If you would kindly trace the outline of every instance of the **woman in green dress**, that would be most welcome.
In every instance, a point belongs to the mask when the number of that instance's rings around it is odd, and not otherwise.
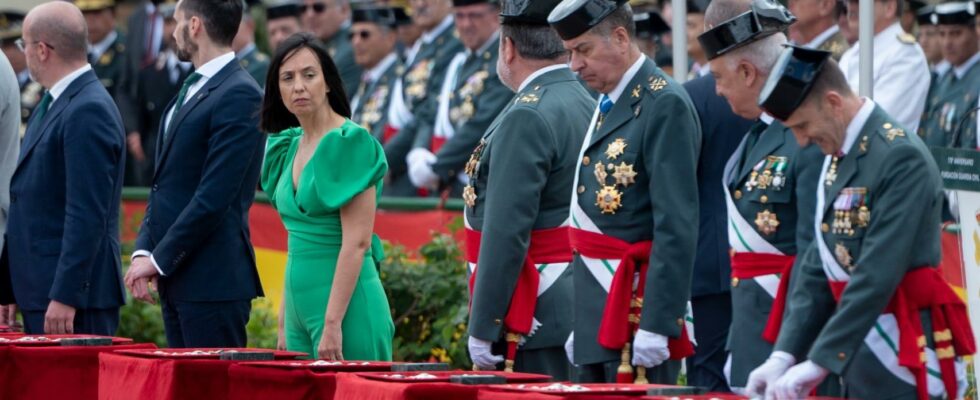
[[[260,129],[272,133],[268,140],[262,175],[262,186],[279,213],[288,232],[288,249],[284,294],[280,316],[279,347],[308,353],[316,358],[328,360],[391,360],[394,328],[387,299],[380,281],[375,258],[381,258],[381,250],[372,233],[377,200],[387,166],[382,147],[368,131],[349,120],[351,112],[337,69],[324,46],[309,33],[293,35],[282,43],[269,68]]]

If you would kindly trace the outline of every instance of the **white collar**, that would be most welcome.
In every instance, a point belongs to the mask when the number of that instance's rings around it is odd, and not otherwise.
[[[854,117],[847,126],[845,139],[841,151],[842,153],[847,154],[853,146],[858,137],[861,133],[875,107],[875,103],[870,99],[866,97],[861,97],[863,103],[857,114]]]
[[[488,40],[480,47],[474,51],[472,51],[469,49],[465,49],[466,56],[471,56],[474,54],[481,54],[488,50],[492,45],[496,45],[499,39],[500,29],[494,32]]]
[[[452,14],[448,15],[433,29],[431,31],[425,32],[421,35],[421,40],[427,44],[433,41],[447,29],[451,26],[454,21]]]
[[[900,22],[896,21],[886,29],[874,36],[874,40],[876,41],[880,38],[884,38],[889,40],[896,41],[898,40],[898,36],[906,32],[904,30],[901,26]]]
[[[539,69],[535,71],[531,74],[522,82],[517,91],[518,92],[522,91],[535,79],[546,73],[557,70],[562,69],[567,69],[570,67],[566,64],[554,64]]]
[[[803,47],[810,48],[817,48],[829,39],[830,37],[839,32],[839,26],[836,24],[832,25],[832,26],[816,36],[810,42],[806,43]]]
[[[763,112],[759,117],[760,120],[767,125],[771,125],[774,121],[774,117],[769,114],[765,112]]]
[[[964,63],[952,69],[957,79],[962,79],[965,74],[980,60],[980,52],[978,52],[969,59]]]
[[[210,79],[228,64],[236,59],[234,52],[228,52],[209,61],[196,70],[196,72],[205,78]]]
[[[75,81],[79,77],[92,69],[90,64],[86,63],[86,64],[67,75],[61,79],[50,88],[49,92],[52,97],[52,100],[57,100],[61,96],[71,83]]]
[[[384,58],[374,67],[367,71],[365,71],[364,75],[370,82],[374,82],[378,80],[391,66],[397,60],[397,56],[394,52],[390,53]]]
[[[614,105],[625,90],[627,85],[631,82],[642,66],[647,59],[646,55],[641,54],[629,69],[625,73],[616,87],[609,93],[607,95]]]
[[[112,45],[118,36],[118,33],[113,29],[104,39],[97,43],[89,45],[89,52],[93,54],[96,60]]]
[[[236,52],[236,56],[238,59],[242,59],[247,56],[251,52],[256,50],[256,46],[254,42],[252,42],[243,47],[239,52]]]
[[[711,68],[710,62],[706,62],[706,63],[702,65],[697,63],[696,62],[694,66],[696,67],[695,72],[696,77],[702,77],[707,75],[711,73]]]
[[[932,70],[940,77],[946,73],[951,67],[950,63],[944,59],[932,67]]]

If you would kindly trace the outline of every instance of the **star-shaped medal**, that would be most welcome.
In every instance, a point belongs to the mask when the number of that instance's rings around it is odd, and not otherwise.
[[[600,162],[595,163],[595,169],[594,173],[596,178],[600,185],[604,185],[608,175],[605,169],[605,166]]]
[[[467,185],[463,191],[462,197],[466,206],[469,207],[474,207],[477,196],[475,192],[475,188],[471,185]]]
[[[620,138],[616,138],[613,142],[609,143],[605,152],[606,156],[610,159],[615,159],[622,155],[627,145],[624,139]]]
[[[621,185],[625,188],[636,182],[634,178],[638,175],[633,169],[633,164],[626,164],[625,162],[621,162],[618,166],[615,167],[615,172],[612,174],[616,181],[616,183]]]
[[[596,192],[597,198],[596,206],[598,206],[603,214],[615,214],[615,212],[621,205],[621,198],[622,194],[613,186],[603,186],[603,188]]]
[[[780,223],[777,218],[777,215],[768,210],[763,211],[758,213],[755,222],[759,231],[765,235],[770,235],[775,233]]]

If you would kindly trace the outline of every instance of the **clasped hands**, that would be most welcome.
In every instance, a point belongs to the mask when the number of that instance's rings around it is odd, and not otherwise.
[[[765,362],[750,373],[746,388],[747,394],[755,398],[760,398],[780,400],[792,400],[805,398],[825,379],[830,371],[808,360],[795,365],[795,358],[790,354],[780,351],[775,351]]]
[[[157,281],[159,274],[152,262],[149,256],[138,256],[133,258],[130,266],[125,276],[124,281],[125,285],[134,299],[146,302],[150,304],[155,304],[155,300],[152,296],[151,291],[157,287]]]

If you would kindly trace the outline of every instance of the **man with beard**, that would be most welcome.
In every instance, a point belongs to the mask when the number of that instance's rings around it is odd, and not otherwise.
[[[303,30],[314,33],[325,44],[339,71],[347,98],[351,99],[357,88],[362,71],[355,61],[351,44],[349,38],[349,33],[351,8],[348,0],[304,0],[299,6]]]
[[[242,17],[243,7],[241,0],[181,0],[176,7],[174,37],[179,59],[193,62],[195,70],[184,82],[176,98],[167,108],[159,135],[155,170],[144,220],[138,235],[126,284],[135,298],[152,302],[149,286],[158,282],[167,341],[170,347],[242,347],[246,345],[246,330],[252,298],[262,295],[249,235],[248,214],[258,182],[265,137],[258,129],[258,115],[262,94],[256,83],[236,61],[231,45]]]

